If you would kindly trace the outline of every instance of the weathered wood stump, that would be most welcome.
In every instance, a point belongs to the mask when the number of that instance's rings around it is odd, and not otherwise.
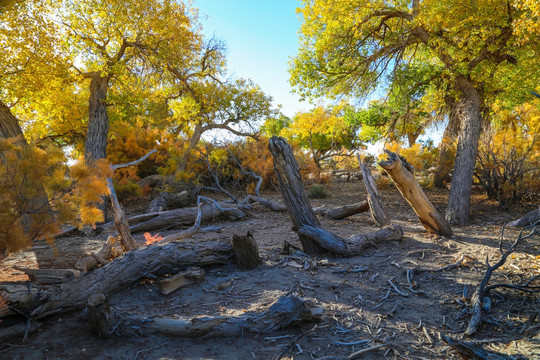
[[[368,195],[368,199],[369,207],[372,217],[379,227],[390,225],[391,221],[389,216],[386,213],[382,204],[382,199],[378,191],[374,180],[370,170],[358,155],[358,158],[363,176],[363,181],[365,185]]]
[[[395,224],[369,234],[357,234],[348,239],[344,239],[322,228],[312,209],[302,182],[297,162],[293,155],[291,148],[282,137],[272,137],[269,142],[269,147],[273,156],[276,173],[283,198],[293,223],[293,229],[299,236],[304,252],[311,254],[317,254],[327,251],[348,256],[359,254],[367,244],[387,240],[397,240],[403,237],[403,229]]]
[[[436,233],[440,235],[448,236],[452,236],[452,230],[447,220],[442,216],[439,213],[431,203],[414,177],[413,173],[407,169],[403,162],[398,155],[385,149],[388,157],[387,161],[382,161],[378,163],[386,172],[391,178],[402,195],[414,210],[423,226],[430,232]]]
[[[233,248],[235,252],[237,261],[240,268],[245,269],[252,269],[257,267],[261,262],[259,255],[258,245],[249,230],[245,236],[241,236],[234,234],[232,240]]]

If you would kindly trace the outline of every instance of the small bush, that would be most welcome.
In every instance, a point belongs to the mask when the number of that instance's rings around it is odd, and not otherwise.
[[[308,193],[308,197],[311,199],[322,199],[327,198],[330,196],[325,188],[322,186],[315,184],[309,189]]]

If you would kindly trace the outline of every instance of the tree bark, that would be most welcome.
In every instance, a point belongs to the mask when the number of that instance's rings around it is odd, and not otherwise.
[[[86,165],[91,165],[97,160],[106,158],[107,139],[109,127],[109,121],[107,111],[107,95],[110,79],[109,75],[103,76],[100,72],[91,74],[89,104],[88,125],[84,151]]]
[[[309,225],[320,228],[320,224],[310,205],[307,194],[303,185],[299,167],[291,148],[283,138],[279,137],[272,137],[269,141],[269,148],[273,157],[274,167],[283,199],[287,208],[294,227],[297,228],[303,225]],[[304,252],[308,254],[319,254],[324,252],[324,248],[315,241],[306,236],[299,235],[299,239],[302,245]]]
[[[382,200],[380,194],[379,194],[372,175],[370,171],[366,166],[359,156],[358,158],[363,176],[363,180],[368,194],[368,200],[370,212],[372,217],[379,227],[388,226],[391,222],[389,217],[386,213],[382,205]]]
[[[330,208],[325,205],[314,209],[315,213],[329,218],[333,220],[339,220],[360,213],[370,210],[369,202],[365,200],[356,204],[346,205],[339,207],[334,207]]]
[[[461,128],[458,140],[457,152],[449,196],[449,201],[445,216],[449,222],[462,225],[468,223],[470,212],[470,202],[474,168],[475,166],[479,139],[482,129],[482,116],[481,112],[482,104],[482,99],[477,89],[465,77],[461,76],[456,79],[456,84],[461,93],[461,97],[456,105],[457,115],[460,119]]]
[[[243,269],[252,269],[257,267],[261,262],[259,255],[258,245],[249,230],[245,236],[241,236],[234,234],[232,241],[233,247],[239,267]]]
[[[35,319],[40,318],[53,314],[61,313],[86,306],[88,299],[95,294],[102,294],[107,296],[124,288],[136,284],[145,277],[151,275],[160,275],[164,273],[175,273],[182,269],[195,266],[224,265],[229,263],[235,256],[230,242],[218,241],[201,243],[169,243],[163,246],[157,245],[146,246],[130,252],[95,270],[82,277],[76,278],[59,286],[49,286],[45,288],[41,288],[35,285],[19,287],[8,284],[0,285],[0,296],[11,306],[15,309],[25,313],[30,312]]]
[[[452,153],[452,148],[460,130],[459,116],[457,115],[455,99],[449,97],[446,100],[448,111],[448,124],[443,134],[439,148],[439,154],[436,169],[434,180],[434,186],[442,189],[446,189],[447,185],[451,180],[450,173],[454,161]]]
[[[324,310],[313,303],[295,296],[288,295],[280,298],[267,309],[261,312],[251,312],[238,316],[201,317],[185,318],[155,318],[139,317],[129,314],[123,314],[108,306],[105,296],[94,296],[89,302],[89,315],[91,327],[101,337],[109,337],[114,333],[123,336],[135,335],[132,329],[139,329],[143,332],[158,332],[167,336],[184,337],[238,336],[248,332],[259,334],[269,333],[306,322],[320,321]]]
[[[447,222],[432,205],[411,172],[404,166],[399,156],[392,152],[385,150],[388,156],[388,160],[377,163],[385,170],[394,182],[399,191],[416,213],[420,221],[427,230],[438,234],[448,236],[452,235],[452,231],[450,226]]]
[[[296,231],[303,246],[304,253],[317,254],[327,251],[341,255],[349,256],[358,254],[370,243],[378,242],[386,240],[397,240],[402,238],[404,232],[400,226],[393,225],[372,233],[354,235],[348,239],[344,239],[322,228],[313,211],[307,197],[300,175],[297,163],[290,147],[282,137],[272,137],[269,142],[269,147],[273,157],[275,169],[283,199],[286,205],[293,223],[293,230]]]

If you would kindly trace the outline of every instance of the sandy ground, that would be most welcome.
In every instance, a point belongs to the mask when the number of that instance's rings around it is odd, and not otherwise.
[[[406,231],[402,241],[391,241],[370,247],[361,255],[348,258],[333,256],[306,257],[280,254],[285,240],[300,247],[287,213],[276,213],[258,206],[247,221],[222,223],[225,227],[221,234],[198,234],[195,239],[231,238],[232,234],[244,234],[250,230],[258,244],[263,263],[254,270],[242,271],[235,264],[207,269],[204,283],[182,288],[167,296],[161,294],[153,280],[146,280],[137,286],[120,291],[110,297],[111,305],[124,312],[149,316],[191,317],[198,316],[240,315],[252,311],[262,311],[281,296],[290,293],[309,299],[325,309],[322,322],[265,334],[246,334],[236,337],[194,338],[174,338],[150,334],[134,337],[96,338],[84,320],[82,310],[48,318],[41,322],[41,327],[22,344],[18,338],[0,346],[0,359],[274,359],[282,355],[283,359],[342,359],[359,350],[383,343],[388,345],[361,355],[365,359],[459,359],[458,355],[441,340],[441,334],[460,339],[470,317],[463,294],[466,286],[469,299],[485,272],[485,258],[497,259],[501,226],[533,208],[527,206],[510,212],[502,212],[480,194],[475,194],[472,208],[474,215],[470,226],[454,227],[454,234],[450,239],[427,234],[408,205],[394,188],[380,189],[389,214]],[[537,294],[530,295],[510,290],[493,292],[491,310],[477,335],[471,338],[485,348],[509,354],[521,354],[530,359],[540,359],[540,336],[534,326],[539,324],[540,302]],[[11,267],[69,268],[81,256],[100,247],[106,238],[106,233],[97,236],[60,238],[53,247],[41,242],[31,249],[11,256],[0,267],[2,281],[26,281],[27,277]],[[506,266],[494,275],[492,282],[520,282],[540,273],[540,249],[538,236],[519,248]],[[337,221],[321,220],[323,227],[344,237],[377,230],[368,212]],[[343,205],[363,200],[366,195],[362,183],[335,182],[329,189],[331,198],[312,201],[313,205]],[[463,255],[465,259],[458,267],[438,272],[422,272],[415,277],[418,288],[428,295],[417,295],[410,292],[405,270],[417,267],[436,269],[457,262]],[[447,202],[447,191],[428,190],[426,195],[441,212]],[[518,230],[507,230],[507,239],[516,239]],[[263,195],[280,201],[279,193],[268,193]],[[389,279],[406,297],[391,290]],[[129,208],[132,213],[142,209],[144,203]],[[370,340],[365,344],[347,345],[361,340]],[[136,240],[144,242],[143,234],[136,234]]]

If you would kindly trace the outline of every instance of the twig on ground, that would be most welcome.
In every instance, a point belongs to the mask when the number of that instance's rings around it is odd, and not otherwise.
[[[362,349],[358,351],[352,353],[346,358],[349,359],[353,359],[368,352],[382,348],[386,347],[389,345],[387,344],[378,344],[380,345],[375,345],[368,348]]]
[[[392,279],[387,279],[388,283],[391,285],[392,289],[400,295],[404,297],[408,297],[410,295],[399,290],[395,284],[390,280]]]
[[[161,344],[150,348],[137,351],[136,356],[135,354],[134,360],[136,360],[139,354],[145,352],[157,349],[158,348],[168,344],[169,343],[168,341]]]
[[[281,352],[276,358],[276,360],[278,360],[282,359],[285,354],[292,350],[299,340],[300,340],[308,334],[314,331],[319,326],[315,325],[310,329],[305,331],[300,335],[294,339],[295,340]]]

